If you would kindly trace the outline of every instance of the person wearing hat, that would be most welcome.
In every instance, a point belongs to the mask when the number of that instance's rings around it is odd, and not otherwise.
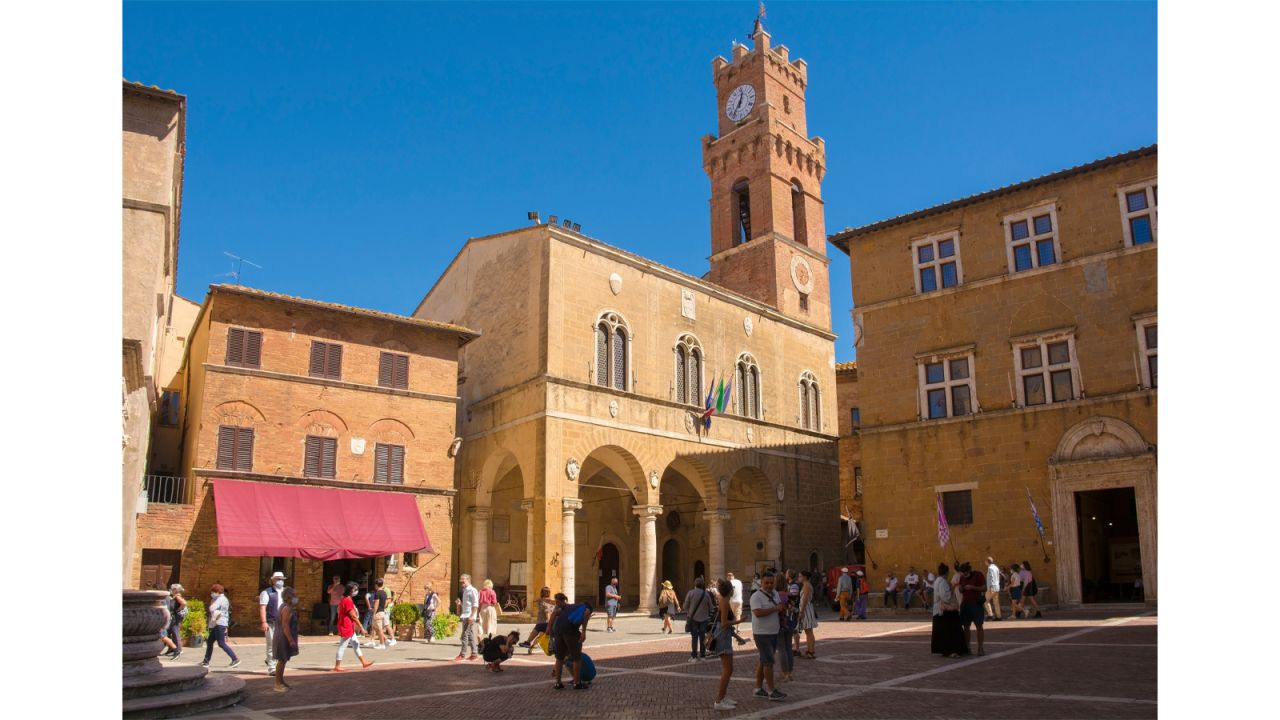
[[[858,620],[866,620],[867,600],[869,588],[862,569],[856,572],[856,582],[854,583],[855,613]]]
[[[674,590],[672,583],[668,580],[664,580],[662,584],[663,589],[658,596],[659,612],[663,620],[662,631],[670,635],[673,631],[672,624],[672,618],[681,610],[679,600]]]
[[[840,621],[848,621],[850,618],[849,606],[854,587],[853,580],[850,575],[848,567],[842,567],[840,576],[838,580],[836,589],[837,597],[840,607]]]
[[[269,673],[274,675],[276,668],[276,659],[273,651],[276,628],[281,602],[281,593],[284,589],[286,577],[283,572],[277,571],[272,574],[267,587],[259,595],[261,629],[265,637],[266,649],[265,662]]]

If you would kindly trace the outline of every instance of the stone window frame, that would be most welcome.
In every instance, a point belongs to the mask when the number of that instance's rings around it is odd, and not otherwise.
[[[758,363],[750,352],[741,352],[738,357],[735,364],[735,379],[739,379],[738,401],[734,409],[739,416],[755,419],[762,419],[764,415],[762,400],[763,396],[762,387],[763,376]],[[754,369],[754,392],[749,393],[749,389],[744,381],[752,369]]]
[[[970,344],[916,355],[918,382],[918,419],[923,420],[939,420],[977,414],[980,410],[976,390],[976,345]],[[935,418],[929,416],[929,391],[943,389],[946,405],[946,414]],[[954,408],[954,388],[965,386],[969,392],[969,412],[956,414]],[[967,360],[968,370],[967,377],[958,379],[952,378],[952,361],[962,359]],[[927,371],[928,365],[941,364],[943,371],[943,380],[934,382],[928,382]]]
[[[800,375],[797,385],[799,411],[798,418],[801,429],[820,431],[822,426],[821,398],[822,392],[816,377],[811,371],[805,370]]]
[[[1073,401],[1085,397],[1079,365],[1075,329],[1071,327],[1012,339],[1011,344],[1013,354],[1016,407],[1021,408],[1029,407],[1026,402],[1024,378],[1037,374],[1041,375],[1045,394],[1045,402],[1030,407]],[[1054,400],[1052,389],[1052,373],[1062,370],[1069,370],[1072,383],[1072,396],[1065,400]],[[1069,359],[1063,363],[1053,363],[1049,361],[1048,346],[1064,341],[1068,343]],[[1022,366],[1022,351],[1033,347],[1039,347],[1042,363],[1039,367],[1027,369]]]
[[[1033,270],[1051,265],[1060,265],[1063,261],[1060,239],[1060,226],[1056,211],[1056,201],[1047,201],[1004,216],[1003,220],[1008,272],[1012,275]],[[1032,266],[1020,270],[1015,267],[1015,246],[1029,245]],[[1054,259],[1052,263],[1041,264],[1038,251],[1038,244],[1046,240],[1052,240]],[[1052,227],[1050,233],[1035,233],[1034,219],[1048,214]],[[1013,226],[1019,222],[1027,222],[1028,234],[1025,238],[1015,240],[1013,236]]]
[[[1158,239],[1158,207],[1157,178],[1153,177],[1117,188],[1117,195],[1121,216],[1125,247],[1136,247],[1133,241],[1131,221],[1144,215],[1150,215],[1150,226],[1151,240],[1147,243],[1140,244],[1156,244]],[[1139,191],[1143,191],[1148,207],[1135,211],[1130,211],[1128,205],[1128,195]]]
[[[947,231],[936,233],[917,239],[911,243],[911,254],[915,289],[917,294],[925,294],[958,287],[964,284],[960,244],[960,234],[958,230],[952,229]],[[954,252],[952,256],[956,269],[956,282],[953,286],[947,287],[942,284],[942,266],[946,263],[939,257],[939,244],[947,239],[953,242]],[[935,269],[936,287],[930,291],[922,288],[921,272],[927,269]],[[933,259],[926,262],[919,261],[919,249],[926,246],[931,246],[933,253]]]
[[[1134,321],[1138,350],[1135,359],[1138,369],[1141,390],[1157,389],[1158,378],[1152,379],[1151,363],[1158,356],[1158,348],[1149,347],[1146,335],[1147,328],[1157,328],[1157,315],[1153,313],[1136,317]]]
[[[595,350],[592,360],[592,384],[601,387],[628,392],[633,384],[631,375],[632,361],[632,346],[634,337],[626,320],[619,312],[607,310],[600,313],[592,325],[593,346]],[[602,327],[606,331],[606,366],[603,384],[601,381],[599,362],[599,332]],[[623,346],[623,366],[621,374],[622,386],[618,386],[619,373],[615,363],[617,356],[615,348],[619,329],[621,331]]]
[[[698,338],[690,333],[682,333],[677,339],[672,349],[673,355],[673,378],[674,382],[673,393],[675,402],[702,407],[703,400],[702,391],[705,373],[706,355]],[[683,372],[685,393],[682,398],[680,380]],[[690,365],[689,359],[697,358],[696,367]],[[681,369],[681,354],[683,350],[684,366]]]

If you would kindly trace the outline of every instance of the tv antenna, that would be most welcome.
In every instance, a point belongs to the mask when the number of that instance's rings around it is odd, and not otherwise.
[[[263,269],[263,267],[251,261],[225,251],[222,253],[233,261],[233,270],[217,277],[231,277],[236,285],[241,285],[240,281],[243,265],[246,264],[259,269]]]

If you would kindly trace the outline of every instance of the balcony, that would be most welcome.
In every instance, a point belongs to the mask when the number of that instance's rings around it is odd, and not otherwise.
[[[144,487],[147,497],[148,503],[165,504],[187,504],[192,501],[189,494],[192,484],[187,478],[175,476],[153,475],[145,475],[144,480]]]

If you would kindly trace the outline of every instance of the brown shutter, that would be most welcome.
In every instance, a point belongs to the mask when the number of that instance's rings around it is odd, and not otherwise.
[[[396,357],[394,380],[396,387],[403,389],[408,389],[408,373],[409,357],[406,355],[400,355]]]
[[[341,379],[341,366],[343,345],[337,344],[330,343],[328,347],[325,376],[332,379]]]
[[[404,446],[395,445],[390,447],[390,482],[396,484],[404,484],[404,479],[403,467],[404,459]]]
[[[262,333],[258,331],[245,331],[244,363],[247,367],[260,368],[260,354],[262,342]]]
[[[317,341],[312,341],[309,368],[309,374],[314,377],[320,377],[324,375],[325,365],[325,343]]]
[[[235,469],[242,471],[252,471],[253,461],[254,429],[250,428],[237,428],[237,435]]]
[[[377,444],[375,448],[375,470],[374,481],[383,483],[388,482],[388,446],[381,444]]]
[[[383,351],[380,355],[378,379],[378,385],[382,387],[392,387],[393,383],[394,372],[393,368],[395,355]]]
[[[230,328],[228,331],[226,357],[225,361],[227,365],[240,365],[244,364],[244,358],[245,330],[238,328]]]
[[[218,434],[218,443],[216,463],[216,469],[227,469],[231,470],[236,469],[234,447],[237,428],[230,426],[220,426]]]
[[[332,438],[322,438],[322,463],[321,467],[322,473],[321,477],[332,478],[336,477],[336,439]]]
[[[303,474],[307,477],[318,477],[320,473],[320,438],[311,436],[307,436],[304,457],[304,467]]]

